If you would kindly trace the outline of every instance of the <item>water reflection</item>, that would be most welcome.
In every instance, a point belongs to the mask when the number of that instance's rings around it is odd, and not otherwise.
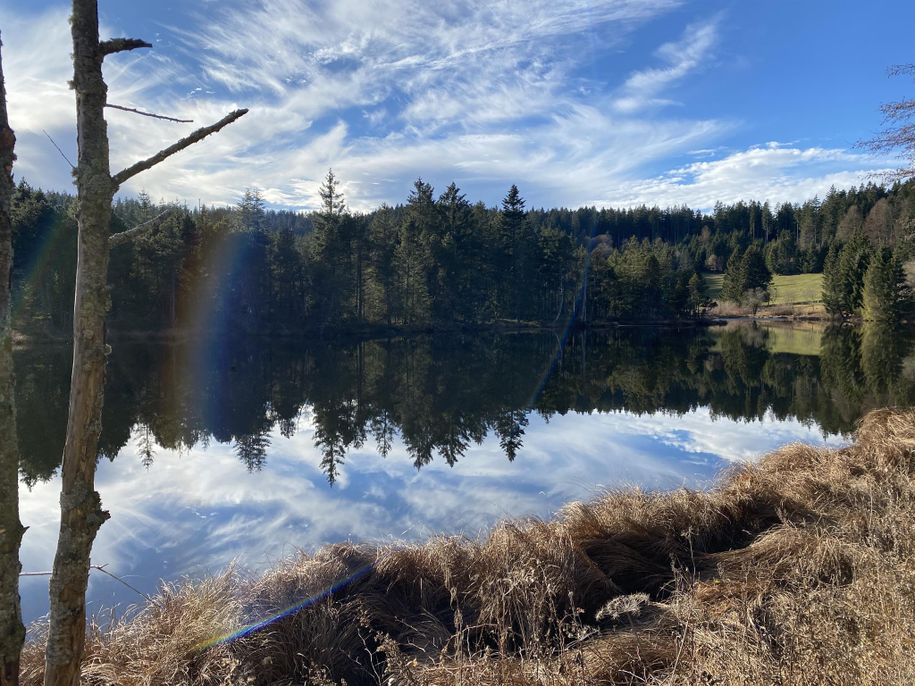
[[[915,358],[908,338],[896,332],[803,329],[741,325],[704,331],[639,329],[572,335],[563,347],[553,335],[500,335],[285,344],[246,340],[167,345],[119,343],[111,354],[97,488],[113,517],[100,531],[92,559],[149,593],[160,580],[217,571],[235,557],[251,568],[263,568],[292,549],[342,540],[420,539],[439,533],[475,533],[508,516],[547,516],[572,499],[589,498],[603,489],[635,484],[648,489],[706,485],[731,460],[743,460],[792,440],[822,443],[831,435],[846,433],[870,407],[912,403],[915,392]],[[22,459],[22,520],[30,527],[24,539],[23,564],[28,572],[49,568],[57,532],[57,463],[63,441],[70,351],[46,346],[16,351]],[[89,595],[94,607],[138,600],[106,576],[92,578]],[[24,611],[29,621],[46,611],[47,580],[31,578],[23,582]]]
[[[328,481],[337,480],[349,454],[370,444],[381,458],[389,454],[394,437],[399,434],[417,470],[437,458],[452,466],[491,433],[510,462],[524,453],[525,435],[531,411],[546,419],[571,412],[685,413],[706,406],[713,416],[738,420],[759,419],[770,413],[778,419],[795,418],[831,434],[849,433],[867,409],[888,405],[911,405],[915,399],[915,362],[909,337],[874,326],[860,331],[845,327],[822,331],[745,324],[710,330],[631,329],[572,335],[562,346],[552,334],[427,337],[366,342],[314,341],[296,344],[240,339],[213,346],[207,341],[176,345],[117,343],[110,358],[100,455],[112,460],[133,441],[134,456],[147,468],[155,462],[157,447],[184,452],[212,440],[233,445],[236,456],[251,471],[260,470],[268,459],[272,433],[292,437],[306,409],[314,425],[313,439]],[[28,484],[51,477],[56,470],[64,435],[70,355],[68,349],[42,346],[17,351],[19,427],[23,477]]]

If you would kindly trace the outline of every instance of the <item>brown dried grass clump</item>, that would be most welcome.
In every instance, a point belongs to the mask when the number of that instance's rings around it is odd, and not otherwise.
[[[669,493],[615,492],[589,504],[571,503],[554,522],[524,521],[501,524],[484,540],[440,538],[421,545],[375,548],[341,544],[293,559],[256,581],[245,581],[230,571],[215,579],[162,589],[153,602],[105,628],[92,627],[83,671],[86,684],[276,684],[313,683],[450,685],[521,684],[912,684],[915,674],[915,412],[878,411],[864,418],[853,446],[834,451],[793,444],[723,476],[719,486],[708,492],[681,490]],[[250,635],[211,647],[201,647],[210,639],[311,598],[317,600]],[[41,640],[30,642],[24,656],[24,684],[41,682]]]

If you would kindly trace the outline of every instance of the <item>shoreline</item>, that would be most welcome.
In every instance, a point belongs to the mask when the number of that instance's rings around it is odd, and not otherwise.
[[[787,445],[754,464],[729,470],[711,491],[617,491],[586,504],[570,502],[553,521],[506,521],[483,539],[437,538],[420,545],[366,546],[345,543],[291,559],[258,579],[242,579],[231,569],[218,577],[163,588],[148,606],[106,628],[91,626],[84,669],[86,683],[237,683],[316,682],[441,684],[716,683],[791,683],[912,683],[915,671],[915,465],[915,411],[880,410],[863,419],[854,443],[840,450]],[[41,632],[23,654],[23,684],[40,683]]]
[[[586,330],[603,331],[621,328],[656,327],[661,328],[703,328],[718,325],[719,317],[681,320],[609,321],[555,325],[532,322],[498,322],[479,324],[460,324],[452,326],[432,325],[386,325],[332,328],[304,328],[300,330],[260,331],[239,331],[233,335],[269,338],[286,341],[302,338],[335,340],[340,339],[370,340],[422,335],[442,335],[458,333],[472,334],[477,333],[553,333],[568,330],[582,331]],[[114,328],[107,331],[108,342],[128,341],[179,342],[214,335],[208,330],[174,328],[162,331],[120,330]],[[59,332],[52,333],[15,330],[13,334],[13,344],[18,347],[36,344],[70,344],[72,337]]]

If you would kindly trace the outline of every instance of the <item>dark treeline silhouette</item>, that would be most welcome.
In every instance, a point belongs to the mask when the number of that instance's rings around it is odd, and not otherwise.
[[[335,177],[330,173],[322,188],[322,209],[310,214],[267,210],[258,191],[248,190],[236,207],[191,209],[153,203],[148,196],[119,200],[114,207],[113,234],[146,225],[112,248],[109,278],[112,298],[108,329],[151,332],[177,329],[208,329],[217,324],[248,332],[330,331],[375,326],[438,327],[512,321],[538,322],[687,319],[699,315],[708,304],[700,272],[734,272],[752,252],[770,273],[817,272],[846,246],[860,241],[899,264],[909,256],[915,223],[915,183],[836,190],[800,205],[737,202],[705,213],[686,208],[580,209],[529,210],[514,185],[498,209],[470,203],[453,183],[438,195],[430,184],[417,180],[405,204],[357,215],[348,211]],[[15,252],[15,324],[20,331],[66,333],[71,325],[76,243],[72,197],[38,190],[21,181],[14,196]],[[863,283],[867,262],[858,262],[858,272],[842,283]]]
[[[333,481],[348,452],[366,445],[386,456],[398,435],[418,469],[435,458],[453,464],[488,435],[496,436],[508,459],[523,458],[524,432],[531,412],[547,417],[574,412],[682,413],[708,406],[713,415],[732,419],[793,418],[819,425],[827,433],[849,433],[863,413],[878,406],[915,404],[915,378],[909,369],[911,345],[899,335],[873,325],[860,330],[840,326],[824,333],[820,356],[769,352],[767,329],[752,326],[707,330],[679,330],[656,327],[573,333],[565,343],[552,334],[423,336],[351,343],[313,341],[304,347],[233,336],[218,345],[127,343],[115,346],[110,358],[99,456],[113,459],[132,439],[137,459],[152,465],[157,448],[182,449],[211,441],[234,444],[238,457],[254,471],[264,464],[272,435],[293,436],[300,422],[311,421],[325,474]],[[49,478],[57,468],[65,425],[70,356],[66,345],[22,348],[15,353],[23,478],[28,482]]]

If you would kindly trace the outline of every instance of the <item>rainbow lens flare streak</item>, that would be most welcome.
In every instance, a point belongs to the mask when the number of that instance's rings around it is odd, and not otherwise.
[[[256,632],[279,620],[294,614],[303,609],[322,601],[369,574],[375,566],[371,563],[362,567],[343,579],[336,582],[328,588],[278,612],[260,621],[246,625],[232,632],[211,639],[198,645],[197,650],[204,650],[220,644],[229,642]]]

